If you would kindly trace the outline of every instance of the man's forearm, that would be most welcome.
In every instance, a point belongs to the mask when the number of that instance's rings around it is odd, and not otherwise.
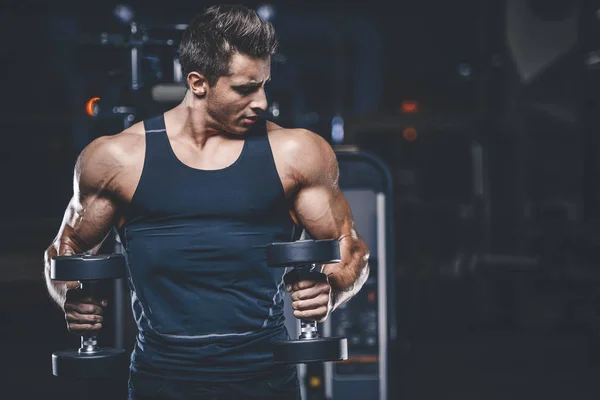
[[[51,260],[53,257],[57,255],[56,249],[52,246],[44,253],[44,275],[47,288],[49,294],[52,300],[58,305],[62,308],[64,304],[66,296],[67,290],[66,282],[58,281],[54,281],[50,278]]]
[[[361,271],[358,277],[354,283],[350,287],[333,289],[333,311],[339,306],[345,303],[358,293],[368,278],[370,270],[369,265],[365,264],[360,270]]]
[[[78,286],[80,282],[72,281],[56,281],[51,279],[50,274],[52,258],[59,254],[53,244],[52,246],[48,248],[44,255],[44,275],[48,292],[52,300],[61,308],[63,308],[66,298],[67,291]]]
[[[326,265],[323,272],[328,275],[332,289],[333,305],[334,310],[340,305],[346,302],[360,291],[367,279],[370,271],[368,263],[369,252],[367,247],[363,240],[356,235],[349,235],[340,240],[340,253],[342,257],[342,262],[338,264]]]

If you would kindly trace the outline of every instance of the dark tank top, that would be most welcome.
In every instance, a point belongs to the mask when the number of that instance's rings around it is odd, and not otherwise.
[[[284,269],[270,268],[266,265],[265,247],[268,243],[296,240],[300,233],[290,216],[281,181],[276,169],[267,135],[265,121],[259,120],[240,140],[244,140],[243,149],[238,159],[228,167],[217,170],[198,170],[183,164],[173,151],[165,129],[164,117],[160,115],[144,122],[146,141],[145,161],[141,178],[128,210],[126,220],[119,232],[127,260],[133,313],[139,331],[131,359],[131,371],[159,377],[203,381],[238,381],[268,373],[276,368],[272,359],[272,342],[288,338],[283,317]]]

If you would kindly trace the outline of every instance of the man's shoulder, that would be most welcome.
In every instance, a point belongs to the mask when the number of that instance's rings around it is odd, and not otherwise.
[[[269,121],[267,123],[267,130],[270,142],[277,150],[287,152],[302,152],[309,151],[315,153],[320,153],[324,151],[327,151],[330,146],[323,137],[305,128],[285,128]]]
[[[321,136],[307,129],[300,128],[288,129],[274,125],[271,129],[267,128],[269,139],[276,164],[281,165],[293,174],[297,182],[303,182],[306,184],[311,184],[315,182],[322,182],[324,176],[334,179],[337,175],[337,162],[335,154],[330,144]]]
[[[144,131],[142,126],[137,124],[121,132],[116,134],[100,136],[88,144],[81,154],[82,161],[116,165],[125,165],[135,161],[138,155],[142,155],[145,148],[145,144]]]
[[[99,190],[116,190],[122,177],[129,171],[136,171],[141,169],[144,161],[144,152],[145,148],[144,133],[134,126],[117,134],[98,137],[88,144],[80,154],[76,162],[75,175],[82,191],[95,192]]]

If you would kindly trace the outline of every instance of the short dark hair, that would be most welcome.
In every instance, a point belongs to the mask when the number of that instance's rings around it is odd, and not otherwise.
[[[179,47],[179,59],[184,78],[193,71],[203,74],[207,79],[209,85],[213,87],[219,77],[229,75],[229,66],[232,55],[238,52],[257,58],[265,58],[274,54],[278,46],[278,39],[273,25],[259,16],[256,11],[241,5],[216,5],[206,9],[204,13],[196,15],[184,32]]]

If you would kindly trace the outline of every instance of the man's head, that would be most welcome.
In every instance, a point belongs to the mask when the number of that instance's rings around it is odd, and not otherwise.
[[[218,5],[207,8],[204,12],[193,19],[184,33],[179,46],[179,55],[183,76],[187,77],[190,72],[196,72],[203,75],[207,79],[209,86],[214,86],[219,77],[230,75],[230,62],[233,54],[240,53],[252,58],[267,59],[278,49],[278,39],[272,24],[262,19],[255,11],[244,6],[228,5]]]
[[[255,11],[243,6],[220,5],[208,8],[204,13],[194,18],[184,33],[179,48],[179,57],[183,74],[191,91],[195,96],[206,99],[207,113],[215,127],[233,133],[243,133],[251,124],[256,115],[267,107],[264,86],[270,79],[270,57],[277,49],[278,41],[274,28],[270,23],[260,18]]]

